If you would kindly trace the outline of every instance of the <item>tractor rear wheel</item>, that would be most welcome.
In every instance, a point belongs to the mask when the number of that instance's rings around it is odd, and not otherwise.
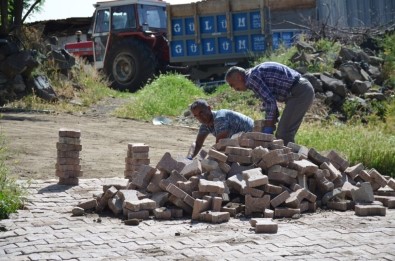
[[[105,71],[109,78],[112,87],[119,90],[124,90],[135,91],[144,86],[149,79],[153,77],[156,69],[156,64],[155,57],[151,49],[143,42],[133,39],[129,39],[120,42],[112,47],[105,64]]]

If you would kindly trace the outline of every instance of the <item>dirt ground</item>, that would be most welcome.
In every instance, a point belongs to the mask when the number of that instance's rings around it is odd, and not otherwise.
[[[57,155],[56,144],[59,138],[58,133],[60,128],[80,129],[82,150],[80,154],[81,161],[80,165],[83,172],[83,178],[124,177],[125,163],[128,143],[144,143],[150,146],[149,151],[151,166],[155,166],[167,151],[176,159],[185,158],[191,143],[195,140],[197,132],[197,123],[191,123],[189,127],[181,126],[177,121],[173,121],[172,125],[155,125],[151,122],[144,122],[127,119],[122,119],[111,116],[111,112],[122,102],[114,99],[109,99],[95,106],[85,113],[78,115],[30,112],[0,111],[0,135],[4,136],[10,157],[5,161],[12,175],[22,179],[58,179],[55,175],[55,167]],[[207,149],[215,143],[214,137],[210,136],[204,144]]]

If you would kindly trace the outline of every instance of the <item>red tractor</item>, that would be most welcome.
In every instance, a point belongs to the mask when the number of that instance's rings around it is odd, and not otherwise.
[[[133,91],[139,88],[160,69],[165,67],[168,63],[169,59],[169,51],[166,36],[167,28],[166,7],[166,3],[162,1],[148,0],[119,0],[121,1],[98,2],[95,6],[95,11],[91,31],[91,41],[72,43],[66,44],[65,47],[70,53],[88,58],[93,56],[96,69],[102,69],[109,78],[112,87],[121,90],[128,90]]]

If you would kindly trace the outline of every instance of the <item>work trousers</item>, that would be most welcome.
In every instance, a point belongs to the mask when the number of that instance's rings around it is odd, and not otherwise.
[[[306,113],[310,107],[313,102],[314,98],[314,90],[310,82],[306,78],[301,77],[297,83],[292,86],[291,91],[291,96],[286,99],[285,103],[285,107],[282,113],[280,120],[278,124],[277,130],[275,135],[277,139],[281,139],[284,141],[284,145],[287,145],[289,141],[295,143],[295,136],[301,124]]]

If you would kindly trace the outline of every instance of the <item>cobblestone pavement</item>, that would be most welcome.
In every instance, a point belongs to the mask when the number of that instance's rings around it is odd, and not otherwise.
[[[137,226],[126,226],[120,218],[90,214],[80,217],[71,216],[71,209],[81,201],[92,198],[93,194],[101,189],[105,179],[80,179],[80,185],[73,187],[58,185],[57,180],[35,181],[30,185],[27,209],[20,211],[9,219],[0,221],[0,260],[284,260],[395,260],[395,209],[387,209],[386,217],[356,217],[353,211],[342,212],[322,211],[311,214],[304,214],[298,219],[275,219],[279,225],[277,234],[256,234],[250,225],[248,219],[231,218],[230,222],[219,224],[211,224],[199,222],[192,222],[188,219],[164,221],[150,220],[143,221]]]

